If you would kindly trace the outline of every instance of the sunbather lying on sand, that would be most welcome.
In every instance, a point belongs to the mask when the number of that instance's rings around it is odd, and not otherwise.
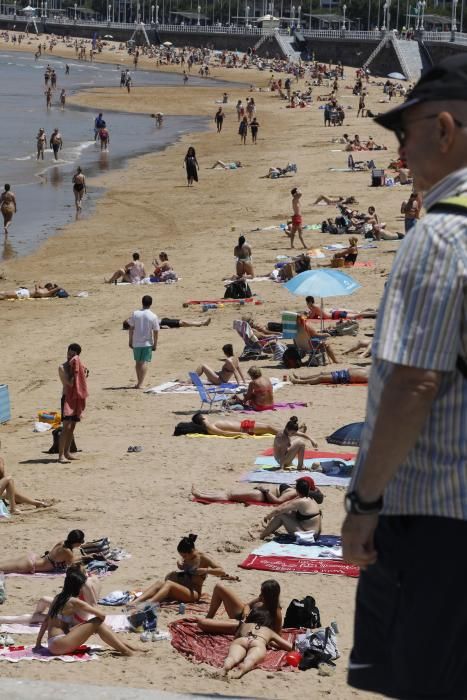
[[[318,196],[312,204],[312,206],[323,204],[328,205],[335,205],[341,203],[345,205],[358,204],[357,200],[354,196],[350,196],[346,198],[342,196],[334,195],[336,196],[328,196],[323,194]]]
[[[183,319],[177,319],[164,317],[159,320],[159,324],[161,329],[173,329],[185,327],[203,327],[208,326],[211,322],[211,317],[208,317],[202,320],[190,321]],[[129,323],[127,319],[122,323],[123,330],[129,330]]]
[[[288,375],[292,384],[306,384],[310,385],[325,384],[368,384],[369,370],[365,368],[349,368],[335,371],[324,371],[316,375],[302,376],[300,377],[292,372]]]
[[[80,530],[73,530],[69,532],[65,541],[55,544],[50,551],[46,551],[41,557],[32,552],[9,560],[0,562],[0,571],[4,573],[35,574],[33,573],[58,573],[63,572],[72,564],[80,561],[84,558],[79,549],[85,541],[84,533]]]
[[[194,498],[203,499],[207,499],[211,501],[233,501],[247,504],[253,502],[264,503],[268,503],[276,505],[290,501],[298,497],[296,489],[293,485],[284,483],[279,485],[269,484],[248,485],[235,487],[229,490],[219,491],[202,491],[192,486],[192,494]],[[320,504],[323,500],[323,494],[316,486],[313,479],[305,475],[304,479],[308,480],[311,490],[310,495]]]
[[[347,309],[323,309],[318,305],[317,305],[313,296],[306,297],[306,302],[308,309],[308,318],[313,319],[335,320],[344,319],[376,318],[377,314],[377,311],[372,309],[366,309],[360,312],[354,311]]]
[[[359,353],[359,357],[366,358],[371,356],[371,340],[366,341],[360,340],[353,346],[344,352],[343,354],[350,354],[361,350],[363,351]]]
[[[222,168],[220,169],[230,170],[234,170],[243,167],[241,161],[228,162],[224,162],[220,160],[217,160],[211,167],[211,169]]]
[[[230,646],[228,654],[220,674],[222,676],[228,676],[233,679],[238,679],[253,669],[265,659],[267,652],[267,648],[270,644],[276,648],[288,651],[293,650],[293,645],[281,637],[272,630],[270,616],[266,611],[253,610],[248,616],[238,627],[235,639]]]
[[[37,298],[45,298],[57,296],[62,287],[50,282],[41,287],[40,284],[35,284],[34,288],[29,289],[21,286],[18,290],[13,290],[0,292],[0,300],[18,299]]]
[[[192,416],[192,422],[197,425],[202,426],[206,434],[229,437],[246,437],[249,435],[264,435],[268,434],[275,435],[280,431],[277,428],[268,423],[247,419],[241,421],[237,420],[219,418],[214,420],[199,412]]]
[[[11,476],[6,475],[5,468],[5,461],[0,456],[0,499],[6,500],[8,504],[10,514],[22,513],[17,509],[17,505],[22,504],[32,505],[36,508],[46,508],[50,505],[48,502],[31,498],[17,491],[14,480]]]

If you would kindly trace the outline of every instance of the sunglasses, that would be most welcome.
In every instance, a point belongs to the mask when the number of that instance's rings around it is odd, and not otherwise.
[[[414,119],[402,126],[399,126],[393,130],[397,139],[400,147],[404,147],[407,135],[406,132],[408,126],[417,122],[425,120],[437,118],[439,115],[439,113],[424,116],[417,119]],[[455,118],[453,117],[454,124],[459,128],[463,128],[465,125]]]

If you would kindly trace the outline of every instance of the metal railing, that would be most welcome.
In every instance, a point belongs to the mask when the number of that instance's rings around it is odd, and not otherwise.
[[[384,33],[378,30],[364,31],[357,31],[340,29],[336,30],[324,29],[303,29],[299,31],[306,37],[337,39],[338,38],[372,40],[380,40]]]
[[[467,43],[467,34],[459,32],[434,32],[424,31],[422,36],[424,42],[428,41],[451,42],[463,44]]]

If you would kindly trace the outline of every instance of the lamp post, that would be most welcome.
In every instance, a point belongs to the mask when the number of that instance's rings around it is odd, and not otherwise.
[[[16,22],[16,4],[17,6],[16,0],[14,0],[14,19]]]
[[[200,26],[200,19],[201,7],[199,4],[197,7],[197,26]]]
[[[421,1],[419,0],[417,3],[416,7],[417,19],[415,29],[418,30],[420,29],[420,23],[421,5]]]
[[[156,4],[156,27],[158,26],[159,22],[159,6],[160,5]]]
[[[301,6],[298,6],[297,11],[297,29],[300,30],[301,26],[301,10],[302,10]]]
[[[387,5],[386,12],[386,24],[387,30],[389,33],[390,29],[390,14],[391,0],[387,0],[386,5]]]
[[[293,4],[291,7],[291,26],[294,22],[295,18],[295,7]]]
[[[386,25],[387,7],[387,3],[385,3],[383,7],[383,23],[382,28],[381,26],[382,31],[386,31]]]
[[[154,15],[155,7],[153,4],[151,7],[151,23],[153,26],[154,22]]]
[[[426,5],[426,1],[424,0],[422,0],[421,5],[421,14],[420,31],[424,32],[424,14]]]
[[[77,3],[74,3],[74,21],[76,24],[77,18]]]
[[[249,24],[248,20],[249,18],[250,7],[247,5],[245,9],[246,19],[246,28],[248,28]]]
[[[346,28],[346,13],[347,7],[345,3],[342,8],[343,12],[343,18],[342,29],[345,30]]]
[[[452,7],[451,28],[452,37],[451,35],[451,41],[455,41],[455,37],[454,34],[457,30],[456,17],[456,15],[458,0],[452,0]]]
[[[107,8],[107,21],[110,26],[111,16],[111,4],[109,4]],[[76,8],[76,5],[75,6]]]

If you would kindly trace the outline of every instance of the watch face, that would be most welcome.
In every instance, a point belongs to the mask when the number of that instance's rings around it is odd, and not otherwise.
[[[344,504],[345,510],[348,514],[353,512],[353,501],[351,493],[347,493],[349,494],[346,494],[344,500]]]

